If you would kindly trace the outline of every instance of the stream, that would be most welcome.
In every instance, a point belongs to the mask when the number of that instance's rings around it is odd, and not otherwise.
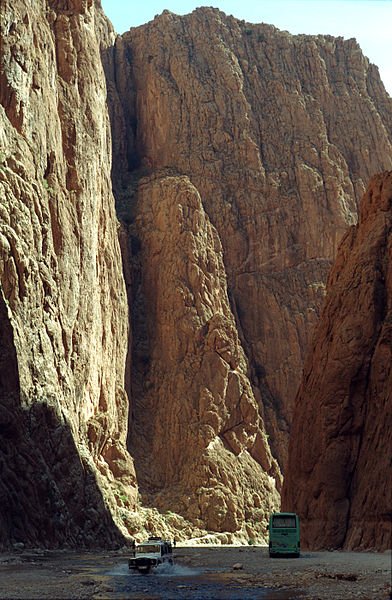
[[[142,574],[129,570],[126,563],[121,563],[104,573],[103,577],[107,582],[103,592],[95,596],[96,600],[104,599],[157,600],[256,600],[260,599],[269,600],[294,600],[300,598],[300,593],[293,591],[281,591],[258,587],[247,587],[240,583],[226,582],[219,578],[219,569],[206,569],[200,570],[176,564],[172,565],[164,564],[155,569],[148,574]]]

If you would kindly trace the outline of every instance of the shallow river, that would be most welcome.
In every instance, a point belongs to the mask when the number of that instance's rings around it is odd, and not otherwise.
[[[103,576],[107,581],[104,592],[95,596],[97,600],[101,598],[109,599],[172,600],[292,600],[300,598],[300,594],[293,591],[280,591],[263,588],[247,587],[243,585],[219,581],[219,573],[216,568],[212,570],[199,570],[176,564],[172,565],[162,565],[148,574],[141,574],[129,570],[126,563],[120,563],[115,567],[105,572]]]
[[[385,600],[391,597],[391,552],[380,553],[330,552],[304,552],[299,559],[269,559],[267,547],[238,547],[180,547],[176,549],[174,566],[164,565],[146,575],[128,570],[128,550],[101,552],[83,552],[32,550],[10,553],[0,553],[0,600],[203,600],[298,600],[308,598],[326,600]]]

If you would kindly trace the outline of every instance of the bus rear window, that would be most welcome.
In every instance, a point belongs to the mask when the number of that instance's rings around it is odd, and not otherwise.
[[[272,527],[275,528],[296,528],[296,521],[295,516],[285,516],[281,515],[283,516],[274,516],[272,520]]]

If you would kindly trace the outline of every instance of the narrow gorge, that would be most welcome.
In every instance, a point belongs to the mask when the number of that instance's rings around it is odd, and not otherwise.
[[[388,412],[390,381],[389,303],[390,172],[392,168],[392,104],[375,67],[364,56],[356,41],[328,36],[291,35],[270,25],[245,23],[210,7],[180,17],[166,10],[149,23],[117,36],[97,0],[38,0],[34,3],[3,0],[1,19],[0,110],[0,476],[0,548],[17,543],[48,546],[116,546],[151,532],[185,538],[206,536],[224,543],[265,539],[268,513],[279,507],[283,484],[283,504],[301,513],[309,546],[386,547],[385,502],[363,497],[367,470],[373,468],[375,482],[387,464],[377,458],[389,435],[388,428],[371,432]],[[352,368],[328,371],[325,367],[332,355],[325,334],[341,326],[340,310],[353,285],[357,291],[366,277],[365,262],[373,264],[377,280],[357,316],[367,341],[355,346],[349,332],[343,352]],[[323,421],[336,378],[341,387],[333,406],[343,430],[342,454],[329,452]],[[332,455],[349,466],[338,475],[351,481],[347,490],[324,481]],[[370,388],[356,384],[359,364],[369,365],[370,346],[376,354]],[[353,525],[369,510],[379,524],[354,535]],[[308,434],[312,436],[311,467],[306,460]],[[321,515],[331,514],[328,527],[320,532]],[[344,537],[330,532],[345,520]],[[363,197],[372,175],[382,172]],[[365,434],[375,442],[357,442]]]

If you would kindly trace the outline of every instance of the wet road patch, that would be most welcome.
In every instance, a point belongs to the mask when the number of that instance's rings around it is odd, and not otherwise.
[[[177,564],[172,565],[164,564],[147,574],[142,574],[129,570],[126,563],[120,563],[104,573],[100,592],[94,596],[94,600],[117,600],[121,599],[138,600],[255,600],[294,600],[300,598],[300,593],[289,590],[274,590],[256,585],[251,585],[249,581],[240,579],[232,580],[232,575],[227,573],[224,569],[196,569]]]

